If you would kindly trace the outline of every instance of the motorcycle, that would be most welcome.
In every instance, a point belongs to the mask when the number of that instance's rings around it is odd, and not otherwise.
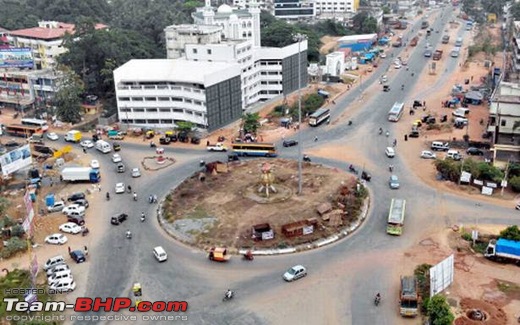
[[[380,296],[376,296],[374,300],[375,307],[376,306],[378,306],[380,304],[381,298]]]
[[[311,158],[309,156],[305,155],[303,157],[303,161],[307,162],[311,162]]]
[[[144,222],[146,217],[145,217],[144,213],[143,213],[140,218],[141,222]]]
[[[127,189],[128,193],[132,193],[132,189],[130,185],[128,185]]]
[[[353,165],[350,165],[349,167],[349,171],[353,173],[357,174],[357,171]]]
[[[204,160],[200,160],[199,165],[200,167],[204,167],[205,165],[205,161]]]
[[[350,126],[353,124],[352,120],[349,120],[348,123],[349,127]]]
[[[126,237],[127,239],[131,239],[132,237],[132,233],[128,230],[126,233]]]
[[[234,297],[235,293],[236,292],[228,290],[224,296],[222,300],[222,301],[226,301],[230,300]]]
[[[383,132],[383,129],[381,128],[379,128],[379,134],[380,136]]]
[[[82,236],[86,236],[89,232],[89,229],[87,227],[83,227],[82,230]]]
[[[247,251],[244,255],[243,253],[243,257],[245,260],[252,261],[254,260],[254,256],[251,251]]]
[[[134,201],[137,201],[138,200],[137,195],[134,191],[133,197]]]
[[[150,147],[155,148],[156,146],[157,145],[153,142],[150,142]]]

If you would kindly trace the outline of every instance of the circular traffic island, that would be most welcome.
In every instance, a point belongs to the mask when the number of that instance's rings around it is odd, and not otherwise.
[[[359,224],[362,210],[366,206],[365,201],[368,195],[366,188],[355,177],[340,170],[310,163],[303,163],[302,180],[302,193],[298,195],[298,165],[296,161],[280,159],[257,159],[230,163],[215,162],[206,164],[201,171],[186,180],[168,194],[162,204],[161,222],[167,231],[178,239],[205,249],[209,247],[226,247],[232,251],[240,249],[279,249],[313,243],[321,239],[330,237],[347,229],[352,230],[354,225]]]

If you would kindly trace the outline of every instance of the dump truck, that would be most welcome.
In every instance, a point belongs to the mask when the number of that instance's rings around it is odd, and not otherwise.
[[[78,143],[81,141],[82,137],[82,135],[80,131],[75,130],[71,130],[66,134],[64,138],[66,142],[71,142]]]
[[[410,42],[410,46],[414,47],[415,46],[417,45],[419,39],[418,36],[416,36],[412,38]]]
[[[418,285],[417,280],[415,276],[402,276],[400,286],[400,299],[399,303],[400,307],[400,312],[401,316],[408,317],[416,317],[418,314],[419,297],[418,290]]]
[[[207,150],[210,151],[223,151],[223,152],[227,151],[227,147],[222,144],[224,143],[219,142],[215,144],[211,144],[208,142],[207,146]]]
[[[491,240],[488,245],[485,252],[484,256],[489,259],[499,261],[510,261],[520,265],[520,241],[515,241],[502,238],[497,239],[499,240]]]
[[[98,183],[101,177],[100,174],[99,169],[93,169],[89,167],[66,167],[62,169],[60,177],[62,181],[77,182],[85,182]]]
[[[440,60],[442,57],[443,51],[441,50],[436,50],[433,54],[433,55],[432,59],[435,60]]]

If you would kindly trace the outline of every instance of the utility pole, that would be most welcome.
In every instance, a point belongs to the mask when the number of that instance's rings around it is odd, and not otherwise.
[[[298,65],[297,70],[298,68],[298,194],[301,195],[302,193],[302,148],[303,144],[301,140],[301,132],[300,128],[302,124],[301,101],[301,41],[306,39],[306,36],[301,34],[297,34],[292,37],[298,42]]]

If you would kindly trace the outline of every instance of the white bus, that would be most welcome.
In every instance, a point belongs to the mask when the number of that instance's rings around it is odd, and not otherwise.
[[[388,120],[394,122],[398,122],[401,117],[404,111],[404,103],[402,103],[396,102],[391,109],[388,114]]]
[[[320,108],[310,115],[309,120],[309,125],[312,126],[317,126],[326,120],[330,118],[330,109],[326,108]]]
[[[452,50],[450,54],[451,57],[456,58],[459,56],[461,48],[460,47],[456,47],[453,49]]]
[[[46,132],[47,131],[49,127],[47,123],[47,121],[39,119],[29,118],[22,118],[21,123],[23,125],[37,126],[41,128],[43,132]]]

